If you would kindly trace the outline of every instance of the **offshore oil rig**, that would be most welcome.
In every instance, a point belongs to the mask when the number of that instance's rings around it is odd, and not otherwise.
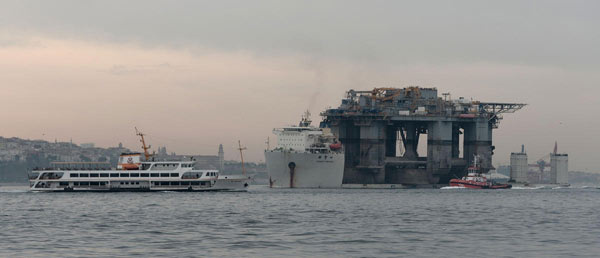
[[[482,172],[487,173],[492,168],[492,157],[494,149],[492,142],[492,130],[497,128],[503,113],[513,113],[527,104],[481,102],[460,98],[452,100],[449,93],[443,93],[444,98],[438,97],[437,88],[405,87],[407,88],[376,88],[366,91],[349,90],[338,108],[328,109],[320,114],[324,117],[320,127],[329,127],[339,138],[345,149],[345,162],[343,184],[384,184],[427,185],[448,184],[450,179],[463,176],[474,155],[478,156]],[[427,147],[426,153],[418,153],[419,142],[426,133]]]

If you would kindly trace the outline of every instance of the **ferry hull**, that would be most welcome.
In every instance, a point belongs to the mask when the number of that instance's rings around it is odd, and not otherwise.
[[[206,187],[141,187],[131,188],[109,187],[70,187],[36,188],[30,188],[31,191],[40,192],[155,192],[166,191],[189,192],[201,192],[218,191],[241,192],[247,191],[249,185],[247,181],[229,180],[217,180],[214,186]]]
[[[139,188],[124,189],[122,188],[112,188],[102,189],[98,188],[94,189],[88,188],[55,188],[51,189],[31,189],[31,191],[38,192],[162,192],[166,191],[169,192],[209,192],[214,191],[212,192],[219,191],[247,191],[245,190],[224,189],[210,188],[196,188],[192,189],[186,188],[165,188],[161,189]]]
[[[265,157],[269,178],[270,187],[275,188],[341,188],[342,184],[344,169],[344,156],[343,152],[337,153],[307,153],[309,152],[300,153],[285,151],[265,151]]]
[[[30,190],[40,192],[145,192],[168,191],[247,191],[251,178],[239,175],[221,175],[212,179],[202,180],[197,179],[187,180],[182,180],[178,178],[163,180],[159,178],[147,179],[133,178],[114,180],[100,178],[74,179],[65,175],[65,178],[55,179],[34,179],[30,180]],[[79,172],[87,172],[85,171],[76,171]]]

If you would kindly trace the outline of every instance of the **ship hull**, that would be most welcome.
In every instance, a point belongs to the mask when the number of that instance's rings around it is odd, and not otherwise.
[[[451,179],[449,185],[455,187],[462,187],[474,189],[509,189],[513,186],[509,184],[491,184],[483,182],[474,182],[469,180],[455,179]]]
[[[163,187],[146,186],[138,187],[112,187],[108,186],[102,187],[75,187],[71,186],[67,187],[59,187],[37,188],[31,187],[30,190],[37,192],[158,192],[163,191],[192,192],[190,191],[199,192],[217,191],[238,192],[243,192],[247,191],[249,185],[247,180],[216,180],[212,186],[179,186],[169,187],[171,186]]]
[[[307,152],[301,153],[286,151],[265,151],[265,157],[269,178],[269,185],[273,188],[341,188],[342,184],[344,169],[344,156],[343,152],[337,153],[309,153]]]

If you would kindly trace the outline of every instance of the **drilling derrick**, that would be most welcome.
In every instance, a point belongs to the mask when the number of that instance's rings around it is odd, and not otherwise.
[[[436,88],[408,87],[404,88],[377,88],[367,91],[349,90],[338,108],[327,110],[321,113],[323,117],[322,127],[330,127],[344,145],[345,153],[344,184],[391,184],[424,185],[447,184],[451,178],[462,177],[466,172],[466,168],[472,160],[474,155],[478,155],[482,172],[487,173],[492,167],[492,156],[494,148],[492,144],[492,130],[497,128],[503,113],[512,113],[522,108],[526,104],[481,102],[462,98],[451,100],[446,92],[443,99],[439,97]],[[426,151],[418,152],[419,141],[426,141]]]

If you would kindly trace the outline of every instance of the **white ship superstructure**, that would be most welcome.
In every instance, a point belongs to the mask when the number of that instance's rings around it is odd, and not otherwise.
[[[112,169],[100,166],[101,162],[55,162],[53,168],[34,170],[29,177],[31,191],[246,191],[250,179],[244,175],[220,175],[219,170],[202,170],[194,169],[195,161],[154,161],[148,151],[142,133],[137,133],[141,137],[146,161],[142,161],[142,153],[124,153],[120,156],[118,165],[116,169]]]
[[[310,125],[310,113],[306,112],[298,126],[293,126],[274,129],[273,132],[277,137],[277,145],[275,149],[265,151],[265,156],[269,178],[270,187],[293,188],[341,188],[344,169],[344,153],[341,144],[328,128],[318,128]]]
[[[248,178],[240,176],[220,175],[218,170],[193,170],[194,161],[161,161],[159,162],[141,162],[139,169],[118,170],[96,169],[80,169],[72,168],[75,164],[71,164],[69,168],[57,168],[37,170],[30,175],[30,185],[32,191],[218,191],[245,191],[248,185]],[[83,167],[86,163],[80,163]]]

